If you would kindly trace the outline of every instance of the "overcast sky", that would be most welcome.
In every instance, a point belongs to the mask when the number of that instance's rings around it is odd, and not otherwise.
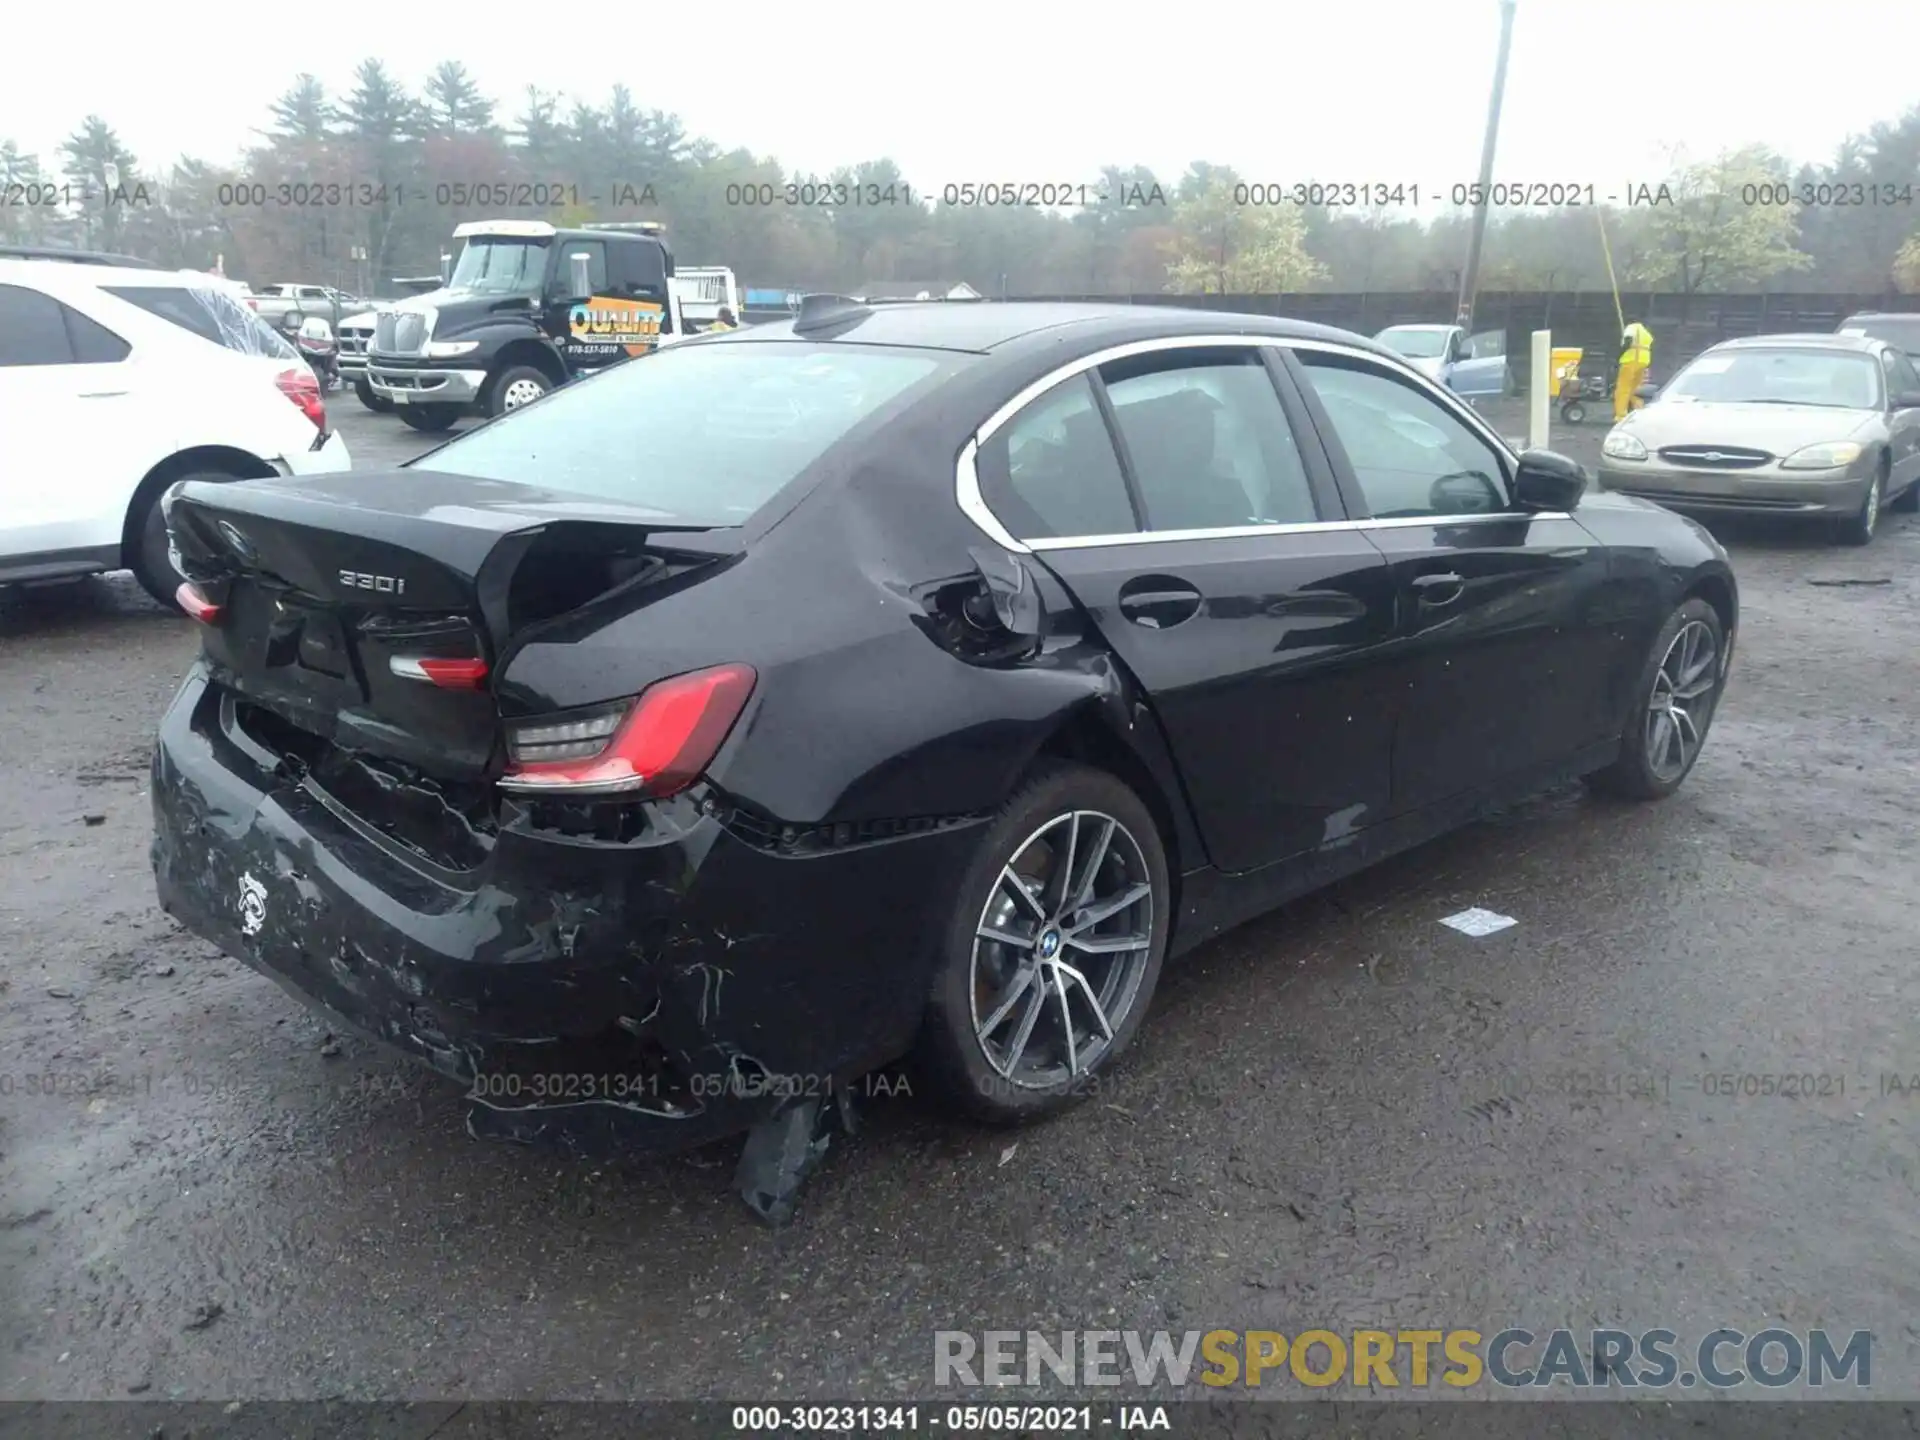
[[[123,6],[111,16],[114,44],[86,46],[85,62],[9,64],[0,90],[0,132],[48,161],[89,110],[111,122],[146,168],[186,152],[215,162],[236,159],[296,70],[312,70],[337,94],[371,50],[414,85],[442,58],[459,59],[511,116],[529,84],[598,100],[623,80],[642,106],[678,112],[691,132],[811,171],[890,154],[921,189],[969,180],[1080,181],[1105,163],[1147,163],[1171,181],[1196,157],[1234,166],[1248,179],[1401,182],[1431,189],[1474,178],[1499,27],[1497,0],[1402,0],[1094,5],[995,0],[945,5],[882,5],[869,0],[652,6],[432,0],[412,7],[250,8],[195,20],[188,35],[168,6]],[[1678,143],[1692,159],[1758,140],[1800,159],[1826,159],[1841,139],[1920,100],[1912,41],[1920,32],[1913,0],[1758,0],[1519,0],[1497,179],[1595,182],[1605,193],[1660,177]],[[576,15],[582,43],[566,43]]]

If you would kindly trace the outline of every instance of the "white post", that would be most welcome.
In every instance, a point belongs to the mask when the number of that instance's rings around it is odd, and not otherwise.
[[[1551,361],[1551,330],[1541,329],[1532,333],[1528,442],[1530,448],[1546,448],[1549,443],[1551,406],[1550,387]]]

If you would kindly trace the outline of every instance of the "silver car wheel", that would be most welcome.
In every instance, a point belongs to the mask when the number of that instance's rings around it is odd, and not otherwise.
[[[1054,817],[1028,837],[1002,868],[978,920],[971,962],[970,985],[973,1032],[989,1065],[1008,1082],[1023,1089],[1050,1089],[1086,1073],[1103,1060],[1139,997],[1152,946],[1154,893],[1144,855],[1134,835],[1117,819],[1097,811],[1077,810]]]
[[[1699,753],[1718,677],[1718,647],[1711,628],[1701,620],[1691,620],[1676,633],[1653,679],[1645,728],[1647,766],[1661,783],[1670,783],[1683,776]]]

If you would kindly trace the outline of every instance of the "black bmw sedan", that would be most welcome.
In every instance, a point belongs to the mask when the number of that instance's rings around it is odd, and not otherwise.
[[[669,347],[568,387],[392,472],[177,486],[167,515],[204,648],[161,725],[154,765],[154,871],[168,912],[319,1009],[469,1085],[476,1130],[681,1145],[742,1128],[901,1058],[967,1112],[1012,1121],[1062,1106],[1126,1048],[1146,1016],[1164,960],[1245,919],[1528,791],[1577,776],[1618,796],[1658,799],[1680,786],[1699,754],[1729,671],[1738,601],[1726,552],[1695,523],[1636,499],[1588,492],[1581,467],[1547,451],[1515,455],[1471,410],[1388,351],[1349,333],[1286,321],[1156,308],[1006,304],[876,306],[813,296],[796,320]]]

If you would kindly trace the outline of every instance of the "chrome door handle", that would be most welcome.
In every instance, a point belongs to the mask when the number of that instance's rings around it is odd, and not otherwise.
[[[1423,574],[1413,578],[1411,584],[1423,603],[1437,606],[1451,603],[1463,593],[1464,581],[1460,575],[1448,572]],[[1447,593],[1428,595],[1427,591],[1443,591]]]

